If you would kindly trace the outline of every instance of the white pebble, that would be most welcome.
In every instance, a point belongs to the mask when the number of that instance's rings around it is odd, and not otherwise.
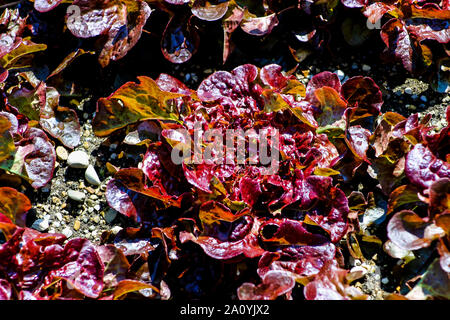
[[[341,70],[336,70],[335,73],[338,77],[340,81],[341,80],[344,79],[345,75],[345,73]]]
[[[59,145],[56,149],[56,153],[59,160],[63,160],[63,161],[67,160],[69,155],[67,151],[64,147],[60,146]]]
[[[36,230],[42,232],[48,229],[49,227],[49,223],[47,219],[38,219],[32,224],[31,228],[35,229]]]
[[[86,181],[93,185],[97,186],[101,184],[101,182],[96,172],[94,167],[91,165],[89,165],[86,170],[85,173],[85,177]]]
[[[60,212],[56,212],[55,215],[58,220],[61,221],[63,220],[63,217],[61,213]]]
[[[73,232],[72,231],[69,227],[66,227],[60,232],[68,238],[72,236]]]
[[[117,215],[117,211],[112,209],[110,209],[106,211],[105,216],[106,217],[104,217],[107,223],[111,223],[116,217]]]
[[[411,88],[407,87],[408,88],[405,88],[404,92],[407,94],[411,95],[412,93],[413,95],[413,92]]]
[[[82,192],[74,190],[68,190],[68,197],[73,200],[75,201],[82,202],[85,198],[85,194]]]
[[[73,151],[73,152],[69,154],[67,161],[68,165],[73,168],[87,168],[89,165],[89,156],[83,151]]]
[[[122,230],[123,228],[119,226],[113,226],[115,227],[111,228],[111,232],[114,234],[116,234]]]
[[[365,71],[370,71],[371,69],[371,67],[369,65],[365,64],[362,65],[362,70]]]

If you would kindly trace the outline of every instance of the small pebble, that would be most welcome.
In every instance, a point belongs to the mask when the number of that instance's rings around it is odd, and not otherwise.
[[[73,200],[78,202],[82,202],[85,198],[85,194],[82,192],[74,190],[69,190],[68,193],[68,197]]]
[[[381,282],[384,284],[385,284],[389,283],[389,279],[387,278],[382,278]]]
[[[89,193],[94,194],[95,192],[95,191],[92,187],[88,186],[87,188],[86,186],[86,189]]]
[[[73,152],[69,154],[67,161],[68,165],[73,168],[87,168],[89,165],[89,157],[85,152],[81,151],[73,151]]]
[[[404,89],[404,92],[407,94],[412,95],[413,93],[412,89],[409,87],[408,87]]]
[[[60,232],[68,238],[72,236],[73,232],[69,227],[66,227]]]
[[[48,229],[49,227],[49,225],[48,220],[44,219],[38,219],[32,224],[31,228],[32,228],[38,231],[42,232]]]
[[[75,220],[74,223],[73,228],[76,232],[77,231],[80,229],[81,224],[79,220]]]
[[[105,216],[106,217],[104,217],[107,223],[111,223],[116,217],[117,215],[117,211],[112,209],[110,209],[106,211]]]
[[[69,155],[67,150],[63,147],[62,146],[58,146],[56,149],[56,154],[59,160],[67,161]]]
[[[122,230],[123,228],[119,226],[113,226],[115,227],[111,228],[111,232],[114,234],[116,234]]]
[[[60,212],[56,212],[55,215],[58,220],[61,221],[63,220],[63,217],[61,213]]]
[[[423,95],[420,97],[420,99],[421,101],[426,102],[427,102],[427,97]]]
[[[338,77],[340,81],[341,80],[344,79],[345,75],[345,73],[341,70],[336,70],[335,73]]]
[[[101,184],[101,182],[95,170],[95,168],[91,165],[89,165],[86,170],[85,173],[85,179],[91,184],[97,186]]]
[[[371,70],[371,67],[369,65],[365,64],[362,65],[362,70],[367,72]]]

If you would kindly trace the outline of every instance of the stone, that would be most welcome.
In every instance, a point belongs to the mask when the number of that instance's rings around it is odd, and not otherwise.
[[[67,161],[68,165],[73,168],[87,168],[89,165],[89,156],[83,151],[73,151],[73,152],[69,154]]]
[[[57,228],[58,228],[62,225],[61,224],[59,221],[55,221],[52,223],[52,227]]]
[[[371,67],[369,65],[365,64],[362,65],[362,70],[367,72],[371,70]]]
[[[82,192],[74,190],[69,190],[68,193],[68,197],[73,200],[78,202],[82,202],[85,198],[85,194]]]
[[[336,69],[335,74],[338,76],[339,80],[343,80],[345,76],[345,73],[341,70],[337,70]]]
[[[38,219],[36,220],[35,220],[31,227],[32,228],[38,231],[42,232],[48,229],[49,228],[49,224],[48,220],[44,219]]]
[[[75,220],[74,223],[73,228],[76,232],[77,231],[80,229],[81,224],[79,220]]]
[[[110,209],[106,211],[105,216],[106,217],[104,217],[107,223],[111,223],[116,217],[117,215],[117,211],[112,209]]]
[[[67,150],[63,147],[62,146],[58,146],[56,149],[56,154],[59,160],[65,161],[67,160],[69,155]]]
[[[424,102],[427,102],[427,97],[423,95],[421,97],[420,95],[420,100]]]
[[[86,170],[85,173],[85,178],[87,182],[93,185],[98,186],[102,183],[101,182],[94,167],[91,165],[89,165]]]
[[[408,87],[404,89],[404,92],[407,94],[412,95],[413,93],[412,89],[409,87]]]
[[[63,217],[61,213],[60,212],[56,212],[55,215],[58,220],[61,221],[63,220]]]
[[[73,231],[68,227],[66,227],[60,232],[68,238],[72,236],[73,235]]]
[[[113,226],[115,227],[111,228],[111,232],[114,234],[116,234],[122,230],[123,228],[119,226]]]

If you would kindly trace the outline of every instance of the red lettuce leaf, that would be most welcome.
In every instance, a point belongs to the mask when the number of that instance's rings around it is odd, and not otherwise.
[[[104,266],[94,246],[86,239],[77,238],[71,240],[65,245],[63,255],[63,266],[50,272],[45,279],[45,283],[49,284],[58,279],[63,279],[71,284],[74,288],[87,297],[93,298],[97,298],[103,289],[103,282]]]
[[[394,55],[397,59],[401,61],[406,70],[413,73],[413,52],[411,40],[406,27],[405,23],[401,20],[393,18],[383,25],[381,32],[381,37],[388,49],[390,54]]]
[[[15,224],[24,227],[26,220],[26,214],[31,208],[31,203],[29,199],[23,194],[12,188],[8,187],[0,187],[0,213],[4,214],[8,218]]]
[[[387,227],[388,236],[390,240],[400,247],[407,250],[415,250],[429,246],[433,240],[441,236],[442,229],[429,222],[426,221],[412,211],[408,210],[404,210],[395,214],[390,220]]]
[[[59,5],[63,0],[35,0],[34,3],[34,7],[37,11],[42,12],[47,12],[53,9]]]
[[[185,19],[175,15],[171,17],[164,31],[161,41],[161,49],[163,54],[166,59],[173,63],[183,63],[189,60],[195,53],[199,45],[199,36],[196,30],[191,24],[191,19]]]
[[[326,263],[334,259],[336,250],[335,246],[329,242],[321,245],[303,246],[291,246],[285,247],[274,252],[266,251],[261,257],[258,264],[258,274],[262,277],[270,270],[283,270],[288,271],[298,280],[311,277],[317,275]]]
[[[425,189],[429,188],[433,182],[441,178],[450,178],[450,164],[435,157],[428,147],[427,147],[422,144],[417,144],[406,156],[405,170],[407,178],[414,184]]]
[[[191,9],[192,13],[201,20],[212,21],[218,20],[222,18],[227,12],[229,4],[229,0],[224,2],[216,4],[211,4],[211,2],[206,0],[195,0]]]
[[[240,24],[241,29],[245,32],[251,35],[260,36],[266,35],[271,32],[274,27],[278,25],[278,21],[277,14],[273,13],[269,15],[261,17],[257,17],[251,14],[245,10],[243,18]]]
[[[290,274],[284,271],[278,270],[273,270],[266,273],[262,279],[262,283],[256,286],[252,283],[244,283],[239,287],[237,292],[239,300],[274,300],[278,297],[282,295],[290,293],[295,285],[295,281]]]
[[[334,261],[326,264],[321,271],[321,273],[311,282],[304,287],[304,295],[307,300],[350,300],[354,299],[361,300],[367,299],[367,296],[363,294],[360,290],[347,284],[345,277],[348,272],[347,270],[339,268]]]
[[[356,108],[355,113],[360,117],[371,115],[379,115],[383,103],[382,94],[379,88],[370,77],[357,76],[349,79],[342,85],[341,92],[342,97],[348,102],[349,106]]]

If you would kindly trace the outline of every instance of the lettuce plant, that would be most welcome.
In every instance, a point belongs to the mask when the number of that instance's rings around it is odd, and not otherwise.
[[[115,234],[104,232],[100,246],[78,238],[66,242],[63,235],[43,234],[25,227],[26,214],[31,206],[26,196],[9,187],[0,189],[0,230],[4,239],[0,245],[0,294],[3,299],[120,299],[130,295],[157,299],[206,297],[220,288],[240,299],[293,299],[302,285],[305,299],[366,299],[367,295],[351,285],[354,278],[345,261],[346,254],[364,260],[357,238],[379,244],[383,241],[370,233],[369,225],[376,223],[369,213],[388,220],[385,251],[397,259],[398,254],[389,249],[394,245],[408,252],[424,248],[435,249],[440,258],[432,263],[417,285],[430,296],[449,297],[448,287],[439,282],[436,274],[447,274],[449,250],[448,205],[450,170],[448,150],[449,126],[437,131],[428,124],[430,116],[419,119],[418,114],[406,118],[394,112],[380,113],[383,102],[381,91],[370,77],[356,76],[341,83],[336,74],[326,71],[313,76],[306,86],[275,63],[259,68],[248,63],[229,71],[217,71],[204,80],[195,91],[170,75],[162,74],[155,80],[142,75],[137,82],[127,82],[110,95],[99,99],[92,125],[97,136],[121,140],[123,144],[138,146],[145,151],[136,167],[120,168],[109,165],[113,177],[107,185],[106,198],[110,206],[135,224]],[[54,163],[54,150],[43,130],[29,124],[34,120],[46,131],[42,113],[52,89],[27,77],[21,87],[13,87],[0,117],[0,163],[4,169],[30,180],[35,187],[43,186],[51,177]],[[240,159],[217,140],[231,129],[250,133],[244,137],[245,150],[264,142],[260,132],[278,132],[277,144],[272,135],[267,141],[271,152],[278,155],[270,164],[254,161],[262,150]],[[196,134],[214,129],[216,136],[207,137],[195,148]],[[357,190],[357,179],[368,181],[367,189]],[[174,162],[173,154],[185,150],[181,163]],[[375,198],[386,199],[386,209],[380,208]],[[39,109],[23,101],[38,101]],[[209,157],[196,159],[196,150]],[[275,171],[266,170],[276,164]],[[238,148],[238,139],[231,146]],[[224,277],[232,277],[225,284]]]

